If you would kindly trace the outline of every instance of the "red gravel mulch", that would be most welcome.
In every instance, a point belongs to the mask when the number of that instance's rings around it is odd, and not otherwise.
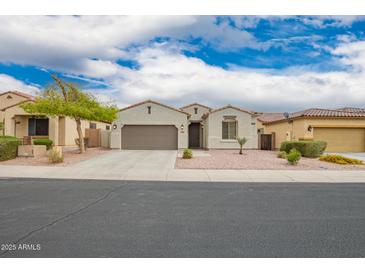
[[[174,166],[179,169],[230,169],[253,170],[330,170],[365,170],[365,165],[342,165],[320,161],[315,158],[306,158],[302,157],[298,164],[293,166],[288,164],[286,159],[277,158],[277,152],[273,151],[255,150],[244,150],[243,155],[239,155],[238,150],[209,150],[204,152],[205,156],[197,156],[190,159],[184,159],[178,157]]]
[[[84,161],[111,151],[110,149],[98,148],[88,148],[84,154],[80,154],[78,149],[72,150],[64,151],[64,162],[62,163],[54,164],[50,163],[48,157],[35,158],[31,157],[18,157],[14,159],[9,160],[0,162],[0,165],[15,165],[38,166],[65,166],[72,165],[79,162]]]

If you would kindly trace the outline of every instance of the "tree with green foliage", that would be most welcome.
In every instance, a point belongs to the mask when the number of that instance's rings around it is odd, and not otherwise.
[[[0,135],[4,135],[4,127],[5,129],[4,124],[3,122],[0,122]]]
[[[75,120],[78,134],[78,142],[80,153],[85,153],[84,140],[81,125],[82,120],[96,121],[111,122],[116,119],[118,110],[116,106],[109,104],[103,104],[97,101],[97,99],[91,94],[84,92],[78,87],[75,84],[63,81],[54,75],[51,75],[55,82],[55,83],[44,90],[41,95],[36,97],[34,102],[27,102],[22,104],[21,107],[27,112],[32,114],[52,116],[65,116],[73,118]]]
[[[239,154],[243,154],[243,147],[245,143],[246,143],[248,139],[244,137],[240,138],[242,137],[237,137],[237,141],[240,146],[240,149]]]

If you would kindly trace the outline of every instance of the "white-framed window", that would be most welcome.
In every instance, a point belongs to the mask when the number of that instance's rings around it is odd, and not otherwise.
[[[225,140],[235,140],[237,137],[237,121],[223,121],[222,124],[222,139]]]

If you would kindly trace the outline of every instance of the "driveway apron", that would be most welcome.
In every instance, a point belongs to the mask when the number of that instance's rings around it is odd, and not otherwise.
[[[123,175],[127,174],[138,174],[142,170],[146,172],[159,172],[168,170],[174,168],[177,152],[173,150],[117,150],[76,164],[71,167],[72,171],[81,174],[97,174],[101,175],[106,174],[115,174],[121,176],[118,178],[123,178]]]

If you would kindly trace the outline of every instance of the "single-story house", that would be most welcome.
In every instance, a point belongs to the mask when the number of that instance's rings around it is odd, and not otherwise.
[[[251,111],[229,105],[221,108],[215,109],[196,103],[185,106],[178,109],[152,100],[148,100],[127,107],[120,110],[117,120],[113,122],[111,137],[111,148],[122,149],[178,149],[189,148],[222,149],[235,149],[239,147],[236,137],[245,137],[249,139],[244,148],[254,149],[258,147],[258,139],[256,123],[258,114]]]
[[[365,109],[357,108],[323,109],[315,108],[311,108],[305,110],[292,113],[263,113],[258,118],[258,129],[259,133],[269,134],[274,133],[275,145],[276,149],[280,148],[281,141],[290,140],[322,140],[327,142],[327,152],[365,152]]]
[[[24,111],[20,106],[21,103],[34,101],[34,97],[25,93],[17,91],[9,91],[4,93],[0,94],[0,120],[4,125],[4,130],[0,134],[1,135],[9,135],[21,138],[26,136],[30,136],[33,138],[48,138],[52,140],[55,145],[70,146],[75,146],[75,138],[78,138],[76,127],[76,122],[72,119],[68,117],[57,117],[35,116]],[[85,135],[85,128],[93,128],[110,129],[110,123],[97,122],[82,120],[82,130]]]

